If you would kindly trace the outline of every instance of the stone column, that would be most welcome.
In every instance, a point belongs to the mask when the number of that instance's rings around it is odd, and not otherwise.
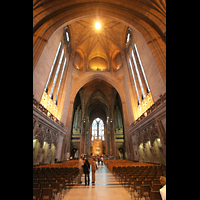
[[[97,139],[99,139],[99,122],[97,122]]]
[[[164,128],[160,119],[156,118],[156,123],[159,134],[161,140],[163,152],[166,158],[166,133]]]
[[[110,122],[110,135],[111,143],[110,141],[111,145],[111,151],[112,149],[111,155],[115,157],[116,155],[115,148],[115,144],[114,131],[113,126],[113,122],[114,121]]]
[[[51,164],[50,163],[51,153],[52,149],[51,151],[52,143],[53,142],[50,142],[48,155],[47,159],[47,163]]]

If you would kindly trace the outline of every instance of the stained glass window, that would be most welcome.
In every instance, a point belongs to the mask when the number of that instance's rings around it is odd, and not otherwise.
[[[94,141],[92,140],[97,139],[97,123],[95,119],[92,124],[92,139],[90,140]]]
[[[99,132],[99,138],[100,140],[102,135],[102,139],[103,141],[105,140],[104,135],[104,125],[103,121],[99,118],[98,118],[94,119],[94,120],[92,124],[92,135],[91,140],[94,141],[92,140],[97,139],[97,131]],[[100,130],[97,130],[98,128]]]
[[[102,120],[99,122],[99,139],[100,139],[102,135],[102,140],[104,141],[105,140],[104,137],[104,124]]]

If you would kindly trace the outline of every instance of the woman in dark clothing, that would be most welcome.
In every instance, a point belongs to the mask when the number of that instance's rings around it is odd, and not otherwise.
[[[90,182],[89,176],[90,170],[90,165],[87,159],[85,159],[85,162],[83,167],[83,171],[85,175],[85,187],[87,184],[87,179],[88,181],[88,187]]]

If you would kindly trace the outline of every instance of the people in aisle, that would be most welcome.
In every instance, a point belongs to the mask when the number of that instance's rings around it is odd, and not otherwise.
[[[103,155],[101,158],[101,165],[103,165]]]
[[[79,161],[79,176],[78,183],[82,184],[80,183],[82,183],[81,179],[83,172],[83,166],[84,164],[82,155],[81,154]]]
[[[98,165],[100,165],[100,157],[98,157]]]
[[[93,158],[92,163],[92,183],[95,183],[95,172],[97,169],[95,158]]]
[[[85,186],[88,185],[89,187],[90,180],[89,176],[90,170],[90,165],[87,158],[86,160],[85,158],[85,162],[83,166],[83,171],[85,175]]]

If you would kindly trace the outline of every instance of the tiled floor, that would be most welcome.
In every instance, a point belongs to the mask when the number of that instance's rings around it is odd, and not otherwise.
[[[67,192],[63,199],[64,200],[131,200],[131,197],[128,191],[123,187],[122,187],[112,174],[108,170],[105,165],[101,166],[98,166],[98,170],[96,172],[96,182],[97,183],[93,184],[91,182],[89,186],[85,186],[85,181],[84,177],[85,175],[83,173],[82,180],[82,184],[77,185],[72,187],[69,192]],[[92,179],[92,174],[90,172],[90,183]]]

